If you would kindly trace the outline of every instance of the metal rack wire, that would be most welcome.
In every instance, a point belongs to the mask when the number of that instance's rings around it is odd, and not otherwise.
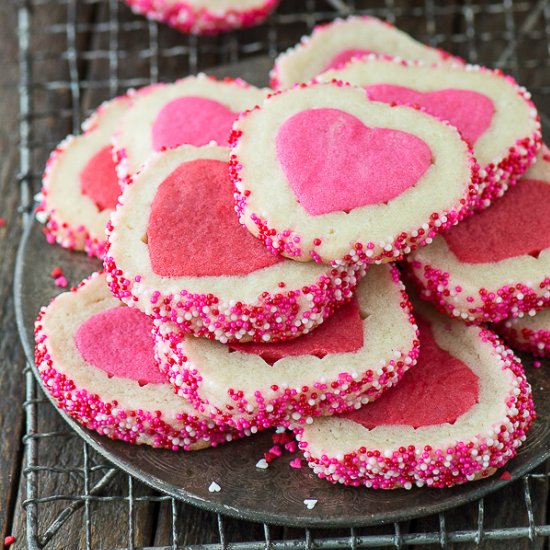
[[[217,37],[200,38],[182,35],[132,14],[118,0],[13,0],[18,11],[20,82],[20,158],[21,214],[28,217],[48,152],[68,132],[77,131],[84,116],[101,101],[130,88],[161,80],[169,80],[187,73],[261,54],[273,56],[290,46],[317,23],[350,13],[369,13],[389,20],[420,39],[471,60],[510,71],[533,92],[533,97],[547,123],[550,109],[544,100],[550,97],[550,5],[548,0],[487,2],[476,0],[441,2],[434,0],[284,0],[275,14],[263,26]],[[451,526],[445,513],[417,525],[392,524],[373,531],[353,530],[318,533],[308,530],[285,532],[273,526],[248,524],[250,534],[235,541],[232,537],[231,520],[211,514],[209,540],[190,540],[182,530],[182,518],[190,508],[143,486],[114,468],[66,429],[38,388],[31,371],[27,367],[25,409],[27,414],[24,473],[26,480],[26,531],[28,548],[60,548],[67,529],[79,533],[80,547],[95,548],[97,529],[94,519],[114,508],[124,519],[118,547],[135,548],[141,507],[145,505],[165,512],[167,531],[164,537],[154,536],[150,548],[221,548],[321,548],[400,547],[407,545],[440,545],[465,542],[482,543],[493,540],[520,539],[533,543],[540,537],[550,537],[550,527],[539,507],[545,505],[530,497],[534,487],[548,480],[544,471],[526,476],[521,482],[521,497],[525,505],[525,517],[520,525],[487,525],[485,500],[477,502],[477,513],[468,528]],[[51,444],[81,449],[74,464],[55,463],[41,448]]]

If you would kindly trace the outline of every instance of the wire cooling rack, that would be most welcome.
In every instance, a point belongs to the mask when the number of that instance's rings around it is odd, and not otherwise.
[[[254,55],[274,55],[295,43],[317,23],[350,13],[365,13],[387,19],[423,41],[448,50],[475,63],[481,63],[508,71],[531,90],[547,129],[550,111],[546,102],[550,96],[550,6],[547,0],[488,2],[473,1],[329,0],[284,0],[274,15],[262,26],[211,38],[185,36],[134,15],[118,0],[10,0],[18,11],[20,79],[20,176],[22,216],[28,217],[48,153],[65,134],[78,131],[82,119],[100,102],[133,87],[161,80],[169,80],[216,65],[235,62]],[[503,508],[498,496],[486,497],[460,515],[452,511],[406,524],[395,523],[378,528],[331,531],[288,530],[272,526],[247,523],[199,511],[149,489],[113,467],[70,432],[46,400],[27,367],[26,376],[25,498],[27,548],[105,548],[102,518],[112,518],[107,524],[118,526],[108,538],[112,548],[234,548],[238,549],[400,547],[407,545],[436,545],[444,547],[453,543],[483,543],[509,540],[534,545],[550,535],[544,499],[535,497],[549,480],[544,467],[517,482],[514,500],[523,502],[523,511],[506,524],[490,522],[491,505]]]

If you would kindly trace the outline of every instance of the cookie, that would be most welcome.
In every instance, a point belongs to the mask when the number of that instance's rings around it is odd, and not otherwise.
[[[420,245],[429,243],[438,232],[454,224],[468,211],[477,183],[477,166],[468,147],[455,128],[413,108],[367,101],[363,89],[330,83],[300,86],[271,96],[260,107],[241,115],[234,125],[231,141],[231,176],[236,188],[236,204],[241,223],[269,249],[299,261],[314,261],[335,265],[347,263],[364,264],[393,261]]]
[[[194,410],[186,401],[176,396],[156,366],[153,349],[153,320],[134,308],[129,308],[110,295],[104,274],[94,274],[76,289],[59,295],[48,307],[42,308],[35,324],[35,361],[45,388],[56,401],[57,406],[84,426],[108,437],[133,443],[173,449],[197,450],[232,440],[245,434],[214,423]]]
[[[441,311],[469,322],[497,322],[510,317],[520,317],[527,313],[531,314],[550,305],[550,154],[545,146],[539,153],[536,162],[527,172],[517,185],[509,189],[506,194],[488,209],[468,218],[449,231],[435,238],[431,245],[410,255],[407,259],[410,271],[418,287],[422,297],[435,303]]]
[[[136,13],[144,15],[153,21],[159,21],[181,32],[202,35],[211,35],[256,25],[262,23],[275,8],[280,0],[149,0],[123,0]]]
[[[302,264],[272,254],[256,239],[240,226],[234,211],[233,188],[228,173],[228,149],[216,146],[195,147],[183,146],[156,155],[125,189],[108,230],[110,248],[104,263],[112,293],[123,301],[162,321],[173,321],[189,333],[222,341],[237,340],[276,341],[295,337],[312,329],[332,313],[336,306],[350,299],[363,270],[346,266],[335,268]]]
[[[317,26],[311,35],[303,37],[300,43],[278,56],[270,75],[272,87],[277,90],[288,88],[299,82],[307,82],[316,76],[328,70],[341,66],[354,57],[375,53],[380,53],[407,59],[418,60],[434,63],[453,59],[457,63],[459,58],[453,58],[446,52],[422,44],[389,23],[370,16],[353,16],[346,19],[337,19],[330,23]]]
[[[344,410],[351,410],[380,396],[383,391],[396,383],[415,361],[418,353],[417,333],[408,298],[394,266],[378,266],[370,269],[358,287],[356,297],[341,307],[317,329],[305,336],[289,341],[272,344],[238,343],[226,345],[204,339],[190,337],[171,323],[156,324],[155,349],[160,370],[165,373],[178,394],[189,400],[198,411],[222,425],[231,425],[238,429],[259,429],[292,423],[310,423],[314,416],[332,414]]]
[[[479,195],[473,209],[482,209],[488,206],[514,184],[534,161],[541,144],[541,130],[539,117],[527,91],[519,86],[513,78],[498,71],[472,65],[456,64],[428,65],[421,62],[410,62],[373,55],[360,59],[354,59],[342,68],[329,71],[317,78],[322,82],[329,82],[334,79],[366,88],[369,99],[394,104],[416,104],[430,114],[446,120],[458,129],[464,139],[472,145],[475,158],[480,166]]]
[[[498,333],[512,348],[527,352],[537,357],[550,357],[550,308],[547,308],[533,316],[525,316],[521,318],[510,319],[503,321],[495,326],[495,329]]]
[[[68,136],[50,155],[44,173],[39,205],[36,210],[36,218],[45,225],[44,232],[50,245],[56,243],[70,250],[85,251],[88,255],[102,258],[105,251],[105,226],[116,205],[120,190],[117,179],[111,143],[112,136],[120,120],[129,107],[129,96],[122,96],[101,105],[93,115],[82,124],[83,134],[76,136]]]
[[[296,429],[300,447],[313,471],[320,477],[334,483],[380,489],[427,487],[442,488],[489,476],[515,455],[535,417],[530,387],[525,377],[521,363],[498,339],[495,334],[485,329],[450,320],[423,308],[421,312],[415,311],[420,331],[420,353],[417,364],[407,372],[397,386],[389,390],[378,400],[351,413],[336,417],[315,419],[313,423]]]
[[[232,125],[240,112],[253,107],[265,98],[267,90],[255,88],[238,79],[217,80],[202,73],[197,76],[191,76],[169,84],[156,84],[141,89],[133,98],[131,107],[119,126],[115,135],[114,144],[119,179],[123,184],[153,153],[185,144],[200,146],[215,142],[219,145],[227,145]]]

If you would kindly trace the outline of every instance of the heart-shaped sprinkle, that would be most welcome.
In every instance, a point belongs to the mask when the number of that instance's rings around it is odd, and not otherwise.
[[[307,508],[307,509],[311,510],[315,507],[318,502],[318,500],[316,499],[304,499],[304,503]]]
[[[419,181],[431,164],[431,150],[423,140],[409,133],[386,128],[369,128],[358,118],[343,111],[329,108],[303,110],[285,121],[276,136],[277,156],[284,173],[298,201],[308,213],[315,216],[335,212],[346,212],[363,206],[385,203],[405,192]]]
[[[221,490],[221,489],[220,485],[213,481],[210,485],[208,489],[210,493],[216,492],[220,492]]]
[[[166,379],[160,372],[156,364],[154,356],[154,342],[152,334],[153,324],[152,319],[137,309],[126,307],[115,307],[97,314],[85,321],[78,329],[74,338],[76,346],[82,357],[87,363],[106,372],[109,377],[119,377],[138,381],[141,386],[150,383],[166,383]]]
[[[417,317],[420,335],[420,355],[416,365],[406,372],[399,384],[391,388],[378,399],[357,411],[344,415],[348,419],[358,423],[369,429],[386,425],[403,425],[415,428],[454,422],[478,402],[479,394],[479,378],[466,364],[439,347],[435,340],[430,325]]]
[[[263,458],[259,460],[256,465],[256,468],[261,469],[267,469],[269,466],[268,462],[264,459],[266,458]]]
[[[245,275],[254,271],[274,265],[284,259],[271,253],[240,224],[234,210],[233,189],[228,173],[228,164],[219,160],[201,159],[184,163],[171,173],[159,187],[153,202],[148,223],[147,238],[150,259],[153,272],[160,276],[172,277],[231,276]]]
[[[422,92],[403,86],[384,84],[378,84],[365,87],[369,99],[386,103],[403,104],[415,104],[425,109],[428,113],[446,120],[458,129],[464,139],[473,145],[490,126],[494,113],[494,106],[492,100],[483,94],[472,90],[450,88],[429,92]]]
[[[90,159],[80,174],[80,185],[81,193],[89,198],[94,202],[100,211],[116,208],[118,198],[121,192],[117,177],[115,164],[112,157],[112,146],[107,146],[103,148]]]
[[[537,258],[540,251],[550,247],[550,184],[537,180],[522,180],[489,208],[466,219],[448,232],[443,234],[446,241],[453,254],[462,262],[474,264],[496,262],[517,256],[530,255]]]
[[[152,126],[152,135],[153,147],[155,151],[173,148],[185,144],[197,146],[203,146],[213,141],[221,145],[226,145],[231,131],[232,125],[238,114],[233,112],[225,105],[217,101],[200,97],[188,96],[176,99],[166,104],[159,112]]]

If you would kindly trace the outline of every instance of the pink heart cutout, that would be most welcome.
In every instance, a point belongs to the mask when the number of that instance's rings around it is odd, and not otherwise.
[[[107,209],[116,209],[117,201],[121,191],[117,177],[115,164],[112,157],[112,146],[107,146],[103,148],[90,159],[80,174],[80,185],[81,193],[89,198],[94,202],[100,211]]]
[[[353,48],[344,50],[334,56],[329,63],[325,66],[321,72],[325,72],[331,69],[337,68],[342,66],[355,57],[358,57],[373,53],[372,50],[370,50]]]
[[[355,412],[343,416],[348,419],[358,423],[369,429],[385,425],[402,425],[416,427],[453,423],[479,401],[479,380],[477,375],[464,363],[446,351],[440,348],[435,340],[430,325],[417,317],[419,327],[420,352],[418,363],[406,372],[400,383],[386,391],[380,398]]]
[[[84,360],[93,366],[106,372],[110,378],[115,377],[124,378],[138,381],[141,386],[150,383],[166,383],[166,379],[160,372],[156,364],[154,356],[153,322],[151,318],[136,309],[125,307],[115,307],[97,314],[85,321],[78,329],[74,337],[76,346]]]
[[[214,141],[220,145],[226,145],[231,131],[232,125],[238,115],[220,102],[200,97],[189,96],[176,99],[166,104],[159,112],[152,126],[152,135],[153,147],[155,151],[174,148],[181,145],[186,144],[197,146],[202,146]]]
[[[365,87],[369,99],[386,103],[405,104],[415,104],[425,109],[428,113],[446,120],[458,129],[464,139],[473,145],[490,126],[494,113],[494,104],[487,96],[471,90],[457,89],[446,89],[429,92],[421,92],[407,87],[384,84],[377,84]]]
[[[277,158],[298,201],[310,215],[321,215],[338,211],[348,211],[363,206],[384,203],[398,196],[416,184],[430,166],[432,157],[431,150],[423,140],[407,132],[384,128],[368,128],[356,117],[338,109],[322,108],[302,111],[285,121],[279,130],[276,139]]]
[[[465,220],[443,235],[452,252],[460,261],[473,264],[495,262],[527,254],[537,258],[540,251],[550,247],[550,184],[540,180],[521,180],[517,185],[511,188],[489,208]]]
[[[152,204],[147,231],[149,255],[153,272],[160,276],[172,277],[231,276],[245,275],[262,268],[271,266],[283,260],[281,256],[272,255],[260,242],[241,226],[234,211],[233,186],[230,180],[227,163],[218,160],[202,159],[183,163],[161,183]]]
[[[334,314],[313,331],[302,337],[282,342],[265,344],[252,342],[246,343],[236,343],[230,344],[230,349],[238,352],[259,355],[266,362],[272,365],[281,358],[292,356],[312,355],[321,358],[329,354],[355,352],[364,346],[363,322],[361,318],[358,300],[354,297],[349,303],[338,308]]]

